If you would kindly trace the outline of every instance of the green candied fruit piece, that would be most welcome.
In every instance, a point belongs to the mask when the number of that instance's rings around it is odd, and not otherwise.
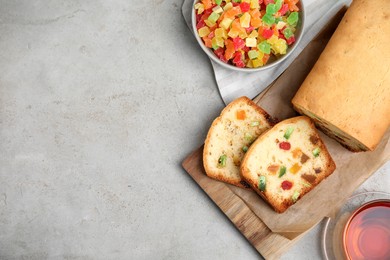
[[[297,23],[299,18],[298,13],[299,12],[293,12],[288,16],[287,21],[287,23],[290,25],[295,26]]]
[[[248,146],[244,146],[243,145],[242,150],[245,154],[248,150],[249,149]]]
[[[214,12],[212,12],[208,18],[208,22],[209,21],[213,23],[216,23],[217,19],[218,20],[220,16],[218,13]]]
[[[276,4],[268,4],[266,7],[266,14],[273,15],[278,11]]]
[[[283,2],[283,0],[276,0],[275,2],[276,10],[279,11],[282,6]]]
[[[283,176],[286,172],[286,166],[281,166],[279,170],[279,175],[278,176],[279,178]]]
[[[313,152],[312,151],[314,157],[318,157],[320,153],[320,151],[321,151],[319,147],[318,147],[314,149]]]
[[[260,122],[258,121],[254,121],[250,123],[251,128],[252,127],[259,126],[260,124]],[[249,51],[248,54],[249,56]],[[258,55],[258,52],[257,53]]]
[[[262,21],[266,24],[270,26],[275,23],[275,17],[271,15],[268,13],[267,13],[262,17]]]
[[[251,134],[247,133],[244,134],[244,139],[249,142],[251,142],[253,140],[253,136]]]
[[[222,1],[223,0],[215,0],[215,4],[220,5],[221,5]]]
[[[288,39],[292,37],[293,35],[293,31],[290,29],[292,28],[288,28],[288,27],[284,29],[283,33],[286,39]]]
[[[227,156],[228,155],[224,154],[220,156],[218,160],[218,167],[219,167],[221,168],[226,166]]]
[[[294,130],[294,128],[290,126],[289,126],[286,131],[284,135],[284,138],[288,140],[293,132]]]
[[[262,175],[259,177],[259,182],[258,187],[260,191],[265,191],[266,187],[266,177]]]
[[[271,45],[266,41],[262,41],[262,42],[257,45],[259,46],[257,46],[259,50],[266,54],[270,54],[271,50]]]
[[[259,55],[258,51],[254,50],[250,50],[248,53],[248,57],[252,60],[257,58]],[[251,125],[252,127],[252,124]]]
[[[297,191],[294,191],[293,195],[292,196],[292,200],[294,204],[298,199],[300,195],[301,194]]]

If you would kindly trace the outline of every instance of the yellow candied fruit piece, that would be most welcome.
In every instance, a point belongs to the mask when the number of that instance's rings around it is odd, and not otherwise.
[[[252,9],[256,9],[260,8],[259,1],[257,0],[250,0],[250,8]]]
[[[250,3],[251,0],[241,0],[241,4],[243,2]]]
[[[233,9],[233,4],[230,2],[228,2],[223,8],[224,11],[227,11],[231,9],[232,7]]]
[[[291,173],[296,174],[301,168],[301,166],[297,163],[295,163],[289,170]]]
[[[226,36],[228,36],[226,30],[225,30],[222,28],[218,28],[216,29],[215,30],[215,36],[221,38],[225,39],[229,38]]]
[[[243,39],[247,38],[248,35],[247,35],[246,31],[242,31],[238,33],[240,34],[238,36]]]
[[[222,38],[218,37],[214,37],[212,40],[212,45],[215,45],[220,47],[224,47],[224,40]]]
[[[257,58],[258,60],[259,58],[262,62],[264,55],[265,54],[261,51],[258,51],[259,55]]]
[[[258,37],[258,32],[255,30],[253,30],[248,36],[248,38],[254,38]]]
[[[216,25],[217,24],[206,19],[205,21],[204,19],[205,24],[209,27],[211,28],[212,27]]]
[[[275,42],[277,43],[272,44],[272,46],[271,47],[275,54],[286,54],[287,48],[287,44],[285,40],[283,39],[279,39]]]
[[[286,23],[282,21],[279,21],[276,26],[277,29],[280,30],[286,25]]]
[[[240,23],[241,27],[246,28],[250,27],[250,22],[251,18],[249,13],[247,12],[245,12],[240,18]]]
[[[254,68],[253,63],[252,65],[252,60],[249,59],[247,63],[246,62],[246,67],[250,68]]]
[[[236,30],[232,29],[228,32],[228,36],[232,38],[236,38],[239,34],[240,33]]]
[[[267,39],[267,42],[272,45],[276,43],[278,39],[278,37],[274,35],[272,35],[271,38]]]
[[[248,38],[250,37],[246,38],[246,46],[249,47],[256,47],[257,45],[257,40],[254,38]]]
[[[194,4],[196,5],[194,6],[197,11],[197,14],[202,14],[204,11],[204,5],[201,3],[196,3],[198,4]]]
[[[233,21],[232,19],[228,18],[224,18],[220,23],[220,27],[225,28],[223,29],[228,30],[230,26]]]
[[[253,60],[251,60],[253,67],[255,68],[263,66],[262,56],[261,58],[257,58]],[[259,53],[261,53],[260,51]]]
[[[198,33],[201,38],[209,35],[210,33],[210,29],[206,26],[203,27],[198,30]]]
[[[220,14],[225,10],[221,9],[223,8],[221,7],[219,5],[215,6],[212,10],[214,10],[212,11],[218,14]]]

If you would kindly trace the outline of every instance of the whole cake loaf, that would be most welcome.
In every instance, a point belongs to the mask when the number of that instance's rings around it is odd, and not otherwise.
[[[390,125],[390,0],[354,0],[319,59],[305,80],[292,101],[294,107],[297,111],[310,117],[326,134],[335,139],[353,152],[374,150]]]

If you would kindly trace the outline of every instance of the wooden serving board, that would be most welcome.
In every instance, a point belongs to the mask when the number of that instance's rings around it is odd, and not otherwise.
[[[305,232],[291,240],[281,235],[272,232],[264,223],[246,204],[243,200],[232,191],[231,185],[214,180],[206,176],[202,160],[203,146],[193,152],[183,161],[182,166],[188,173],[217,205],[238,229],[265,259],[277,259],[305,234]],[[292,88],[298,89],[301,84],[322,52],[341,19],[345,11],[343,9],[330,23],[305,49],[285,72],[279,78],[257,97],[253,100],[257,103],[261,103],[263,108],[272,114],[278,114],[286,118],[292,115],[283,115],[284,111],[283,105],[276,107],[264,96],[280,95],[287,101],[285,106],[290,106],[287,102],[292,99],[291,93],[296,92],[283,93],[285,92],[272,91],[273,85],[279,80],[288,81]]]

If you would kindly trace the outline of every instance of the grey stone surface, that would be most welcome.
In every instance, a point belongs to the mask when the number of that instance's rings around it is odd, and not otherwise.
[[[57,1],[0,0],[0,259],[257,259],[259,255],[182,169],[180,163],[191,151],[203,142],[208,126],[223,107],[208,60],[196,44],[182,19],[180,9],[182,0],[126,1],[122,0],[104,1],[79,0]],[[287,253],[283,259],[313,259],[320,257],[320,226],[318,226]],[[389,164],[367,181],[361,189],[390,191]]]

